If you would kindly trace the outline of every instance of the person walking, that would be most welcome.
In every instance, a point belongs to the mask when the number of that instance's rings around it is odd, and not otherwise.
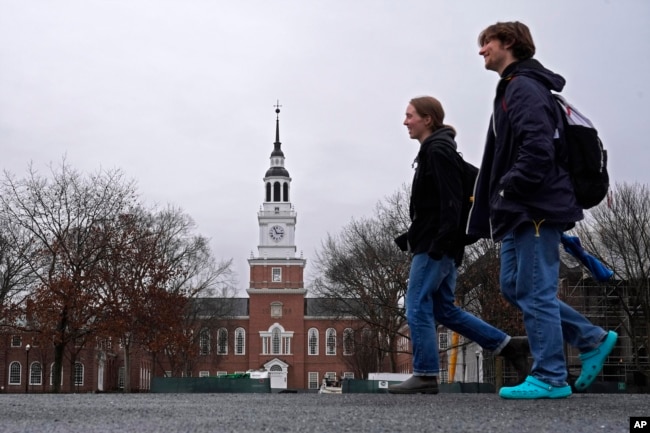
[[[561,91],[565,84],[565,78],[547,69],[534,58],[535,47],[529,28],[521,22],[499,22],[485,28],[478,37],[479,53],[484,59],[485,68],[498,73],[500,78],[497,88],[483,156],[475,188],[475,200],[469,216],[467,233],[472,236],[488,238],[501,242],[500,285],[504,298],[521,310],[533,360],[531,372],[524,382],[516,386],[500,388],[499,395],[507,399],[565,398],[572,394],[572,388],[567,382],[568,375],[563,347],[563,340],[580,351],[582,370],[574,384],[575,390],[584,391],[592,384],[617,341],[617,333],[594,325],[586,318],[557,298],[560,266],[559,246],[562,233],[583,218],[583,210],[577,203],[567,168],[567,151],[563,142],[563,129],[559,109],[550,91]]]
[[[438,390],[437,377],[440,371],[436,327],[436,321],[510,361],[523,381],[528,371],[528,344],[525,338],[513,338],[455,305],[456,268],[463,259],[465,226],[460,224],[463,195],[462,176],[463,162],[457,151],[454,128],[443,123],[445,114],[440,102],[433,97],[423,96],[411,100],[407,107],[404,122],[410,137],[421,143],[414,165],[415,170],[410,197],[410,214],[411,222],[408,232],[397,238],[396,242],[400,248],[413,254],[406,296],[406,314],[409,327],[413,352],[413,376],[401,383],[388,386],[389,393],[400,394],[425,393],[436,394]]]

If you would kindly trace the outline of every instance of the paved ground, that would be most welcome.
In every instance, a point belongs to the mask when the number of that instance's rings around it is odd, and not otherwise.
[[[542,432],[629,432],[629,416],[650,416],[650,394],[589,394],[575,395],[567,399],[551,401],[506,401],[493,394],[472,394],[450,393],[434,395],[351,394],[335,395],[303,394],[148,394],[0,395],[0,432],[42,433],[77,432],[89,433],[120,432],[156,433],[181,432],[205,433],[212,432],[301,432],[316,433],[361,432],[455,432],[537,433]]]

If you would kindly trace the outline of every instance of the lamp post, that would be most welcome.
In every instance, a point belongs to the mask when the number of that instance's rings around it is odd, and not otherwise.
[[[29,355],[31,347],[29,343],[25,346],[26,354],[26,372],[25,389],[25,393],[29,392],[28,386],[29,386],[30,373],[29,360]]]
[[[476,369],[477,389],[477,393],[481,392],[479,390],[480,374],[479,363],[480,351],[478,350],[477,349],[475,353],[476,355]]]

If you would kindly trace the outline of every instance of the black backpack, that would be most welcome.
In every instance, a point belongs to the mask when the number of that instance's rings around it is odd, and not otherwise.
[[[462,172],[463,201],[461,211],[461,218],[459,226],[459,236],[463,241],[464,245],[469,245],[477,241],[479,239],[467,234],[468,217],[474,201],[474,191],[476,180],[479,170],[476,166],[464,160],[462,154],[458,152],[461,164]]]
[[[607,153],[591,121],[561,96],[557,94],[552,94],[560,108],[562,121],[564,126],[564,137],[567,148],[568,158],[568,169],[578,204],[584,209],[588,209],[597,205],[606,197],[609,187],[609,177],[607,169]]]

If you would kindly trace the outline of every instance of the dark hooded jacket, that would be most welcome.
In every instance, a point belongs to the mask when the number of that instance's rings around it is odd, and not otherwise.
[[[408,244],[413,254],[428,253],[431,258],[438,260],[446,255],[454,259],[457,266],[461,262],[465,244],[459,241],[459,234],[464,234],[464,227],[460,227],[462,198],[461,158],[454,140],[455,132],[451,127],[442,127],[434,132],[422,142],[415,163],[415,172],[411,189],[410,208],[410,217],[412,222],[407,233]]]
[[[582,208],[577,204],[571,181],[567,169],[567,153],[559,137],[564,133],[559,109],[550,91],[561,91],[565,83],[564,78],[543,67],[537,60],[530,59],[510,64],[503,73],[498,85],[483,157],[475,189],[475,199],[469,218],[467,231],[470,236],[484,237],[499,241],[522,223],[542,219],[547,223],[565,224],[569,228],[583,218]]]

